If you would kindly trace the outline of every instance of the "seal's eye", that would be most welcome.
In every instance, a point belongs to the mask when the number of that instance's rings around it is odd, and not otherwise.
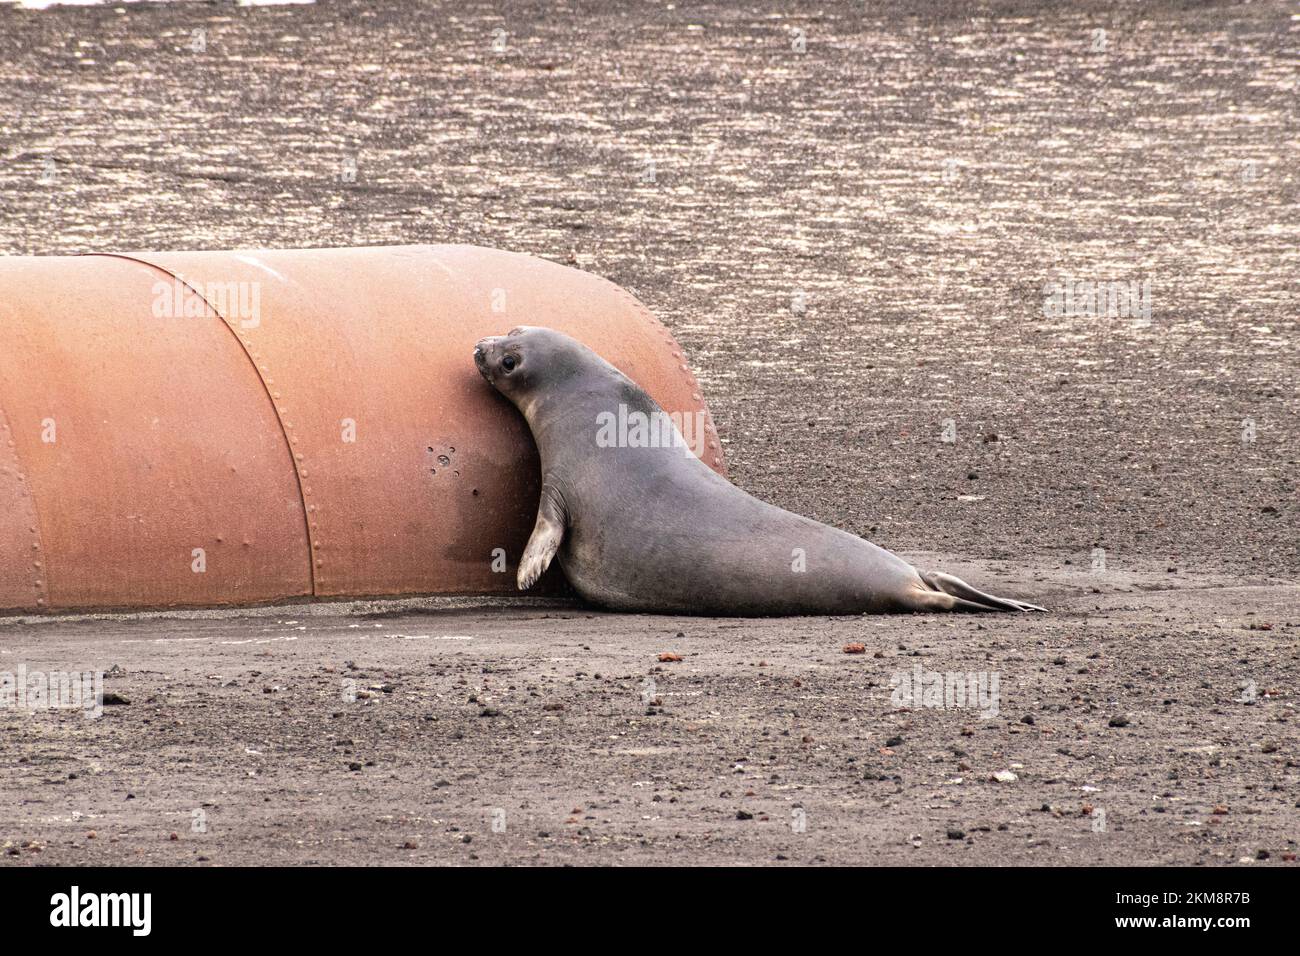
[[[509,372],[514,370],[518,363],[517,359],[511,355],[507,355],[502,360],[501,364],[505,371]]]

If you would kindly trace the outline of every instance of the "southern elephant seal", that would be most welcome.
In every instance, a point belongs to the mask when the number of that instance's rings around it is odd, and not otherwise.
[[[557,556],[572,587],[590,603],[619,611],[727,616],[836,615],[865,613],[1044,610],[1034,605],[983,593],[950,574],[921,571],[889,552],[853,535],[762,502],[730,483],[692,454],[675,423],[638,385],[581,343],[553,329],[522,327],[478,342],[473,357],[482,376],[523,413],[539,448],[543,480],[536,523],[518,568],[518,587],[529,589]]]

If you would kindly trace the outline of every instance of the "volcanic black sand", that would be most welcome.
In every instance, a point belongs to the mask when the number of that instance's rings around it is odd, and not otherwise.
[[[1298,368],[1297,16],[1292,4],[1070,4],[1044,13],[1024,4],[728,4],[620,11],[586,3],[443,5],[337,3],[253,9],[206,3],[24,11],[0,5],[0,251],[17,255],[117,250],[470,242],[534,253],[601,274],[635,291],[687,347],[724,440],[732,479],[755,494],[1007,595],[1050,605],[1051,615],[738,621],[609,615],[552,603],[418,602],[297,607],[227,614],[0,621],[0,668],[111,669],[104,717],[0,711],[0,841],[4,863],[1170,863],[1293,865],[1300,833],[1296,706],[1299,671]],[[915,670],[997,676],[997,710],[900,705],[890,681]],[[1045,307],[1049,282],[1149,283],[1148,314],[1059,314]]]

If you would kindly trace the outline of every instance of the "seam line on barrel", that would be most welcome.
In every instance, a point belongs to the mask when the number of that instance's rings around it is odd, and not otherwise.
[[[10,421],[2,406],[0,407],[0,439],[11,452],[9,456],[14,468],[14,478],[21,498],[28,503],[31,521],[30,530],[33,548],[39,556],[41,567],[30,577],[36,596],[36,610],[50,610],[49,589],[49,565],[42,538],[40,522],[34,493],[27,475],[24,471]],[[28,571],[33,570],[34,559],[28,557]]]
[[[317,595],[315,560],[316,549],[301,471],[290,436],[280,413],[280,409],[256,361],[228,319],[217,310],[208,299],[185,278],[154,262],[121,253],[87,253],[88,256],[116,258],[145,265],[181,283],[198,297],[229,331],[251,366],[269,402],[287,450],[299,492],[306,538],[310,593],[313,597]]]

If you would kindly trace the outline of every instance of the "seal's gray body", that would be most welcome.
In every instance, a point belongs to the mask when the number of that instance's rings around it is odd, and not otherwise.
[[[525,329],[479,343],[475,358],[485,377],[517,405],[528,421],[540,453],[543,482],[537,525],[519,567],[519,586],[530,587],[555,554],[574,589],[591,603],[621,611],[729,616],[826,615],[955,610],[1038,610],[1033,606],[984,594],[948,575],[921,572],[893,554],[858,537],[760,501],[727,481],[688,451],[680,437],[648,447],[610,439],[600,423],[616,418],[666,421],[666,416],[652,399],[622,373],[567,336],[545,329]],[[509,373],[499,364],[508,353],[514,361]]]
[[[604,399],[591,393],[551,429],[535,433],[541,454],[545,488],[559,498],[569,522],[558,557],[565,574],[578,593],[595,604],[621,610],[753,615],[832,614],[903,610],[894,597],[918,578],[910,565],[886,551],[849,534],[762,502],[730,483],[683,447],[598,447],[596,422]],[[618,396],[629,408],[650,415],[659,411],[640,390]]]

